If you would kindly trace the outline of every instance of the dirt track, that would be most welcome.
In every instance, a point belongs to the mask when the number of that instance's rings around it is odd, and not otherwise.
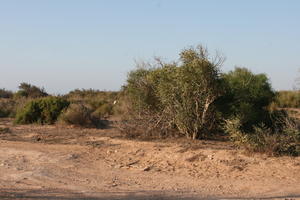
[[[153,142],[124,140],[118,137],[118,131],[113,128],[103,130],[53,126],[13,126],[10,120],[1,120],[0,127],[10,127],[10,132],[0,133],[0,199],[26,199],[57,200],[90,199],[94,200],[111,199],[157,199],[199,199],[206,198],[210,199],[239,198],[300,198],[300,158],[283,157],[279,158],[271,158],[261,155],[247,156],[237,151],[227,142],[202,141],[196,142],[182,141],[171,141]]]

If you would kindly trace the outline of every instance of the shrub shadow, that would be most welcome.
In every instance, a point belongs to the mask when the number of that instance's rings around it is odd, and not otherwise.
[[[0,199],[3,200],[172,200],[176,199],[181,200],[196,200],[204,198],[190,197],[181,197],[177,195],[161,194],[158,192],[151,192],[147,191],[147,192],[142,191],[137,193],[133,192],[111,192],[93,193],[88,195],[81,193],[77,193],[69,191],[59,190],[25,190],[13,189],[1,190],[0,188]]]

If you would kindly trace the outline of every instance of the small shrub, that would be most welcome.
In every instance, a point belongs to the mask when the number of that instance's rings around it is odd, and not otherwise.
[[[247,138],[246,134],[244,134],[241,130],[242,125],[239,119],[237,118],[235,118],[231,120],[225,120],[224,127],[225,132],[228,133],[229,136],[231,141],[232,141],[238,146],[242,146],[247,143]]]
[[[7,90],[3,88],[4,89],[0,89],[0,98],[12,98],[13,96],[13,92]]]
[[[57,119],[60,114],[61,114],[62,110],[69,106],[69,102],[66,100],[62,98],[58,97],[44,97],[46,98],[35,99],[30,101],[21,109],[17,112],[15,122],[19,124],[28,124],[32,123],[49,124],[53,124]]]
[[[48,96],[48,95],[43,88],[40,88],[36,86],[26,83],[21,83],[19,87],[19,91],[15,94],[15,97],[24,97],[37,98],[44,97]]]
[[[91,114],[91,110],[85,106],[81,104],[71,104],[62,114],[60,117],[60,121],[64,123],[69,124],[81,126],[86,127],[91,127],[95,126],[93,122],[94,122],[92,117]]]
[[[0,99],[0,118],[5,117],[10,117],[14,116],[16,107],[16,102],[11,99]]]
[[[266,153],[270,155],[276,156],[281,155],[287,155],[296,156],[300,155],[300,131],[296,123],[290,119],[286,118],[282,125],[281,129],[273,131],[266,126],[262,124],[259,126],[253,126],[253,133],[246,133],[241,130],[242,125],[239,119],[226,120],[224,128],[229,135],[232,141],[239,147],[245,148],[249,152],[255,152]]]
[[[282,108],[300,108],[300,92],[298,91],[279,91],[281,92],[277,92],[276,97],[274,103],[277,107]]]
[[[80,104],[84,105],[90,109],[93,114],[94,117],[99,118],[104,118],[108,117],[113,114],[114,114],[114,109],[113,102],[117,100],[119,95],[119,92],[107,91],[102,91],[90,89],[87,90],[83,89],[82,90],[76,89],[76,90],[69,92],[65,97],[71,102],[75,104]]]
[[[101,119],[106,118],[113,114],[113,106],[111,104],[107,103],[105,104],[104,104],[97,108],[92,114],[94,117],[99,118]]]

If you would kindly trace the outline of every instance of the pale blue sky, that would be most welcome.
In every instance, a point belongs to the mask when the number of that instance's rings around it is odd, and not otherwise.
[[[88,88],[112,90],[118,90],[125,81],[127,72],[135,67],[134,60],[148,60],[155,56],[160,56],[168,60],[178,59],[178,54],[182,49],[191,45],[204,44],[212,52],[219,49],[227,58],[223,68],[224,72],[233,69],[235,65],[248,67],[255,73],[267,73],[275,90],[292,89],[300,67],[300,0],[250,0],[246,1],[238,0],[110,0],[0,0],[0,87],[15,90],[20,82],[27,82],[44,87],[49,93],[64,93],[76,88]]]

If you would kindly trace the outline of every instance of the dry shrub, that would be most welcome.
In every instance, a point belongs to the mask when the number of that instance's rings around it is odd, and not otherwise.
[[[123,133],[125,137],[129,138],[146,139],[160,139],[172,137],[177,137],[182,136],[175,127],[174,124],[170,124],[166,119],[162,118],[162,115],[160,115],[153,113],[140,113],[140,115],[138,115],[130,113],[130,110],[124,111],[127,109],[123,109],[123,113],[122,117],[123,119],[116,123],[117,128]]]
[[[15,108],[16,102],[11,99],[0,99],[0,117],[10,117],[14,116],[15,112]]]
[[[280,91],[276,94],[276,98],[274,102],[275,106],[281,108],[300,108],[300,92],[298,91]]]
[[[287,155],[296,156],[300,155],[300,131],[298,126],[296,122],[289,118],[285,118],[283,119],[279,119],[280,121],[278,124],[282,125],[281,126],[273,130],[262,124],[259,126],[253,126],[253,132],[249,133],[242,132],[241,125],[240,119],[226,120],[224,128],[229,135],[232,141],[239,147],[245,148],[249,152],[256,152],[265,153],[272,156]]]
[[[0,97],[0,117],[9,117],[13,118],[15,117],[17,112],[23,109],[26,104],[33,99],[27,98],[9,99],[1,99]]]
[[[15,92],[15,97],[20,97],[37,98],[44,97],[48,96],[48,94],[45,90],[44,88],[40,88],[34,85],[32,85],[24,82],[19,85],[19,90],[16,94]]]
[[[75,125],[88,128],[105,128],[109,125],[107,121],[102,119],[100,116],[95,115],[92,111],[92,110],[88,105],[80,104],[71,104],[68,108],[64,110],[62,114],[60,116],[59,122],[65,124]]]
[[[106,103],[104,104],[103,104],[96,109],[92,114],[94,117],[102,119],[107,118],[113,114],[113,106],[111,104],[107,103]]]
[[[60,119],[60,121],[64,123],[69,124],[76,125],[84,127],[92,127],[94,126],[92,118],[90,109],[85,106],[81,104],[72,104],[61,114]]]
[[[13,96],[13,92],[5,89],[3,88],[1,89],[0,87],[0,98],[12,98]]]

